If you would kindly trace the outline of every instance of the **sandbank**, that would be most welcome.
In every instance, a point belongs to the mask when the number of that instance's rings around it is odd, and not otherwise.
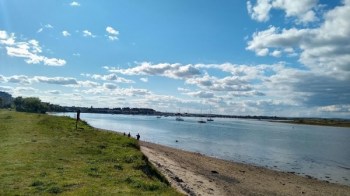
[[[318,180],[310,177],[305,177],[285,172],[276,171],[261,167],[213,158],[197,153],[189,152],[156,144],[140,141],[141,150],[147,156],[149,160],[168,180],[177,190],[187,195],[328,195],[350,195],[350,186],[341,185]]]

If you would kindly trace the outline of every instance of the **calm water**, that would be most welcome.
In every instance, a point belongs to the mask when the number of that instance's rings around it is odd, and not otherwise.
[[[83,113],[80,117],[94,127],[130,133],[134,136],[139,132],[142,140],[200,153],[218,158],[257,165],[267,167],[276,170],[295,172],[301,175],[309,175],[320,179],[343,184],[350,185],[350,128],[344,128],[328,127],[320,126],[299,125],[280,123],[273,123],[264,121],[239,119],[221,119],[215,118],[214,121],[203,124],[197,122],[198,118],[184,118],[185,121],[175,121],[175,117],[163,117],[159,119],[154,116],[142,116],[99,114],[89,114]],[[64,115],[75,116],[72,113],[59,114]]]

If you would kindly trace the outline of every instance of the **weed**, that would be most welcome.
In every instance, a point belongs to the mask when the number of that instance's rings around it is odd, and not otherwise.
[[[41,186],[45,184],[41,181],[37,180],[35,181],[30,185],[36,187],[37,186]]]
[[[62,193],[63,191],[60,187],[56,186],[54,186],[48,189],[48,191],[49,193],[56,194]]]

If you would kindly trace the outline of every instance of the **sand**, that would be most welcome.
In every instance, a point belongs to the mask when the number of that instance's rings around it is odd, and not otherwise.
[[[181,192],[187,195],[328,195],[350,195],[350,186],[347,186],[320,181],[309,177],[299,176],[291,173],[275,171],[261,167],[245,164],[222,160],[202,155],[203,154],[189,152],[147,142],[140,142],[142,152],[146,155],[151,163],[162,172],[169,181],[171,185]]]

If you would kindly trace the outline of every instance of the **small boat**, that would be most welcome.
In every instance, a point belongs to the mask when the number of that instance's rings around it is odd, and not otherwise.
[[[184,119],[180,117],[176,117],[176,121],[184,121]]]
[[[200,123],[206,123],[206,121],[202,120],[200,120],[196,122]]]
[[[176,116],[176,121],[184,121],[183,117],[182,119],[181,117],[180,108],[179,111],[177,115]]]
[[[201,117],[199,121],[196,122],[201,123],[206,123],[206,121],[204,121]],[[202,109],[201,111],[201,116],[202,114]]]
[[[215,121],[210,117],[208,118],[207,119],[208,123],[210,121]],[[211,106],[209,112],[210,114],[211,116]]]

